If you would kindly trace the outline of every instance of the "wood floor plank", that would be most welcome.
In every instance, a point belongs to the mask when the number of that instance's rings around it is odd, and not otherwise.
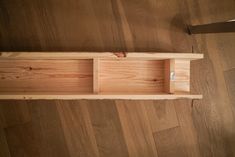
[[[235,125],[234,114],[227,90],[224,78],[224,70],[232,66],[231,60],[234,60],[231,49],[234,47],[231,43],[234,37],[230,33],[226,34],[212,34],[193,36],[195,43],[194,52],[204,52],[204,59],[196,63],[192,63],[192,73],[191,77],[197,79],[193,79],[191,89],[195,91],[203,93],[203,97],[202,101],[195,101],[193,113],[193,119],[198,135],[200,150],[202,156],[234,156],[234,141],[231,137],[235,130]],[[185,0],[188,10],[190,16],[189,21],[192,25],[197,24],[203,24],[228,20],[234,18],[235,9],[234,11],[235,1],[225,1],[219,5],[215,4],[220,1],[213,1],[214,5],[211,5],[211,1],[205,1],[201,0],[197,1],[189,0]],[[228,60],[228,56],[232,58]]]
[[[108,100],[100,100],[96,101],[86,101],[86,105],[88,105],[89,113],[89,114],[91,118],[91,122],[95,135],[100,157],[126,157],[128,156],[128,152],[124,137],[121,126],[118,113],[114,101]]]
[[[21,61],[17,60],[12,61],[2,60],[0,64],[0,72],[1,70],[0,79],[0,92],[61,92],[92,92],[92,60],[86,59],[82,60],[25,60]]]
[[[45,157],[60,157],[69,156],[67,146],[65,142],[64,137],[63,131],[61,127],[59,116],[57,112],[55,102],[53,101],[29,101],[27,102],[30,107],[30,114],[32,115],[32,119],[30,122],[6,128],[6,136],[7,140],[10,150],[11,155],[15,157],[22,156],[29,157],[33,156],[38,157],[44,156]]]
[[[184,15],[187,14],[184,9],[182,10],[180,2],[176,0],[166,0],[162,1],[158,1],[156,2],[157,6],[154,13],[157,17],[156,20],[160,22],[156,23],[157,33],[158,34],[157,38],[159,41],[159,47],[164,50],[178,52],[191,52],[193,42],[191,37],[186,33],[187,21],[187,19],[185,19]],[[168,11],[166,13],[166,7]]]
[[[87,156],[96,156],[97,152],[104,156],[114,153],[119,154],[127,154],[123,145],[114,149],[118,142],[122,143],[123,139],[117,140],[116,136],[121,137],[122,132],[129,156],[157,156],[154,149],[155,145],[151,138],[152,130],[151,126],[155,126],[154,130],[159,130],[163,135],[166,130],[173,137],[183,136],[190,156],[215,157],[230,157],[235,156],[234,139],[235,126],[233,105],[234,101],[233,86],[234,75],[231,70],[234,66],[234,33],[199,35],[190,36],[186,32],[187,25],[202,24],[224,21],[234,19],[235,11],[235,0],[166,0],[162,1],[148,0],[134,0],[102,1],[98,3],[94,0],[55,0],[39,1],[25,0],[21,1],[13,0],[0,0],[0,51],[124,51],[128,50],[141,51],[164,51],[187,52],[203,52],[205,56],[204,60],[193,63],[191,76],[192,90],[196,93],[203,93],[203,100],[194,102],[192,106],[190,102],[178,101],[173,103],[178,117],[181,130],[181,136],[178,129],[169,128],[170,130],[162,129],[173,126],[172,120],[164,119],[167,125],[158,125],[148,118],[154,118],[160,113],[155,110],[144,114],[146,107],[140,107],[138,102],[121,103],[121,107],[117,107],[122,131],[120,131],[115,109],[113,105],[106,108],[102,107],[102,112],[97,114],[99,107],[92,108],[89,102],[89,110],[80,107],[75,107],[79,102],[69,104],[70,108],[61,105],[69,105],[64,101],[55,108],[53,101],[47,101],[33,102],[28,110],[24,103],[13,101],[8,107],[0,105],[1,127],[5,127],[5,133],[10,152],[12,157],[23,156],[67,156],[78,156],[80,150]],[[96,139],[97,144],[106,148],[100,152],[101,147],[92,149],[90,140]],[[101,124],[105,123],[107,130],[98,133],[98,126],[94,127],[97,123]],[[90,127],[83,127],[89,124],[95,129],[90,138],[87,131]],[[83,120],[87,112],[94,114],[89,121]],[[112,136],[117,143],[113,143],[109,146]],[[114,132],[107,135],[109,129]],[[112,119],[109,124],[106,118]],[[165,149],[177,150],[173,147]],[[9,104],[1,101],[0,104]],[[174,143],[172,138],[169,143]],[[59,116],[56,110],[60,110]],[[19,106],[11,104],[21,104]],[[160,151],[159,156],[163,155]],[[63,123],[59,124],[62,119]],[[103,104],[102,100],[99,104]]]
[[[11,157],[10,153],[9,148],[5,134],[5,133],[4,129],[0,128],[0,157]]]
[[[99,152],[96,141],[95,136],[90,119],[90,118],[86,103],[85,101],[57,101],[57,109],[60,116],[61,121],[67,146],[71,157],[80,156],[93,157],[97,157],[99,156]]]
[[[5,101],[1,101],[0,104],[0,119],[1,125],[3,128],[10,127],[16,125],[23,124],[31,121],[31,116],[28,104],[24,101],[15,101],[7,100]]]
[[[224,74],[225,78],[228,91],[229,97],[230,97],[230,101],[232,105],[233,111],[233,115],[235,112],[235,80],[234,82],[235,78],[235,68],[229,70],[224,72]],[[233,155],[235,154],[235,150],[234,152],[235,147],[234,143],[235,143],[234,133],[235,132],[231,133],[226,136],[229,141],[227,144],[230,145],[227,147],[231,148],[228,150],[231,151],[230,149],[234,150],[233,151]],[[233,125],[232,123],[231,125]]]
[[[6,122],[4,114],[2,107],[2,105],[0,105],[0,128],[2,128],[6,127]]]
[[[151,129],[151,127],[148,120],[147,113],[144,108],[144,106],[137,101],[129,101],[117,100],[116,103],[122,127],[128,150],[130,156],[136,157],[140,156],[141,157],[149,157],[153,156],[156,157],[157,155],[153,135]]]
[[[42,152],[40,152],[40,148],[41,143],[40,142],[42,141],[38,135],[37,134],[37,133],[40,134],[40,131],[38,130],[36,134],[32,123],[24,123],[26,124],[19,125],[5,129],[6,130],[6,134],[7,142],[9,146],[9,150],[12,157],[30,157],[32,156],[37,157],[41,157],[40,154],[40,153],[44,154],[45,150],[41,150]]]
[[[195,101],[195,106],[194,110],[200,114],[194,114],[194,123],[197,129],[199,137],[199,142],[201,143],[200,148],[205,154],[212,154],[216,156],[222,156],[225,154],[229,156],[235,154],[234,150],[233,139],[231,139],[231,135],[235,130],[235,125],[231,125],[235,123],[234,111],[230,101],[228,92],[225,81],[223,69],[219,53],[220,53],[217,48],[216,41],[217,39],[215,35],[207,35],[200,38],[198,36],[196,40],[201,43],[200,48],[204,53],[205,57],[203,60],[196,63],[192,62],[192,75],[190,76],[197,78],[197,79],[192,80],[192,91],[198,91],[204,95],[204,99],[201,101]]]
[[[230,33],[226,34],[227,33],[223,33],[217,36],[216,37],[216,42],[217,48],[220,53],[219,54],[223,70],[225,71],[229,70],[233,68],[235,68],[235,63],[234,61],[235,55],[234,51],[235,47],[234,43],[235,39],[235,37],[234,33]]]
[[[201,157],[199,144],[203,141],[199,141],[197,131],[194,125],[192,106],[192,100],[175,100],[174,103],[175,108],[177,115],[181,131],[180,131],[182,136],[181,137],[184,144],[184,149],[186,150],[187,156],[196,157]],[[207,155],[209,155],[208,153]]]
[[[154,133],[154,136],[157,150],[158,154],[159,157],[168,157],[177,156],[182,157],[186,157],[190,156],[187,154],[188,149],[184,142],[184,138],[182,134],[181,129],[180,127],[176,127]]]
[[[141,104],[143,104],[147,112],[149,121],[152,129],[152,132],[156,132],[167,129],[179,126],[178,119],[176,114],[174,105],[173,101],[166,101],[162,100],[164,101],[141,101]]]
[[[234,82],[235,78],[235,68],[228,70],[224,72],[225,82],[226,80],[226,85],[228,90],[228,94],[230,99],[231,105],[232,103],[233,113],[235,113],[235,80]]]
[[[150,93],[163,92],[164,84],[164,61],[162,60],[158,61],[154,60],[149,61],[143,60],[145,61],[139,60],[119,60],[118,62],[114,60],[109,60],[103,59],[105,60],[100,60],[100,72],[99,76],[100,80],[100,91],[103,92],[113,92],[126,93],[124,92],[130,93],[134,91],[137,93]]]

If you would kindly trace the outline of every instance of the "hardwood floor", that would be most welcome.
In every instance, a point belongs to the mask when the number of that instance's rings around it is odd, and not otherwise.
[[[166,0],[162,1],[152,0],[112,0],[108,1],[80,0],[24,0],[20,1],[14,0],[0,0],[0,51],[164,51],[204,53],[205,59],[192,63],[192,91],[203,94],[204,98],[199,100],[145,101],[102,100],[96,101],[79,100],[75,101],[42,101],[0,101],[0,157],[9,157],[31,156],[40,157],[74,157],[78,156],[107,157],[113,156],[122,157],[128,156],[133,157],[152,157],[184,156],[201,157],[228,157],[235,156],[235,43],[235,33],[229,33],[194,35],[190,36],[186,32],[188,24],[197,25],[234,19],[235,11],[235,0]]]

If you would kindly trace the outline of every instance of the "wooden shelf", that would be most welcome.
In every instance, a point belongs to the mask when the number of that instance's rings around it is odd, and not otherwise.
[[[96,52],[50,52],[46,53],[38,52],[2,52],[0,55],[0,99],[153,99],[176,99],[180,98],[201,99],[202,95],[194,95],[190,94],[190,61],[203,58],[203,54],[177,53],[130,53],[126,54],[122,52],[113,53],[111,52],[100,53]]]

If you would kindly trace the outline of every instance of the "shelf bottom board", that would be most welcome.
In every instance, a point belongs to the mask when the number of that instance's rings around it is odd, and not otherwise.
[[[59,94],[55,95],[35,94],[1,94],[0,96],[0,100],[43,100],[41,99],[48,100],[70,100],[85,99],[89,100],[102,99],[116,99],[135,100],[157,100],[176,99],[184,99],[182,98],[191,99],[202,99],[202,95],[184,94],[159,94],[155,95],[151,94],[146,95],[142,94],[127,94],[129,95],[121,94],[117,95],[117,94],[79,94],[80,95],[72,94]]]

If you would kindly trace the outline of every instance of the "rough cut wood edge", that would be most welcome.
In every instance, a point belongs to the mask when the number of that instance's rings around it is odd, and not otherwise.
[[[64,59],[62,60],[69,59],[83,59],[104,58],[111,58],[115,59],[120,58],[146,59],[187,59],[192,60],[199,59],[203,58],[203,54],[182,53],[170,53],[150,52],[127,52],[129,53],[123,52],[0,52],[0,60],[3,59],[38,59],[36,60],[43,59]],[[125,55],[118,55],[120,54],[124,53],[123,54]]]
[[[162,95],[103,95],[99,94],[81,95],[36,95],[23,95],[19,94],[15,95],[10,94],[12,95],[0,95],[0,100],[9,100],[7,99],[16,100],[22,100],[26,99],[37,100],[41,99],[50,100],[66,100],[85,99],[91,100],[96,99],[117,99],[136,100],[153,100],[178,99],[186,98],[187,99],[202,99],[202,95],[185,95],[187,94],[181,95],[166,94]]]

